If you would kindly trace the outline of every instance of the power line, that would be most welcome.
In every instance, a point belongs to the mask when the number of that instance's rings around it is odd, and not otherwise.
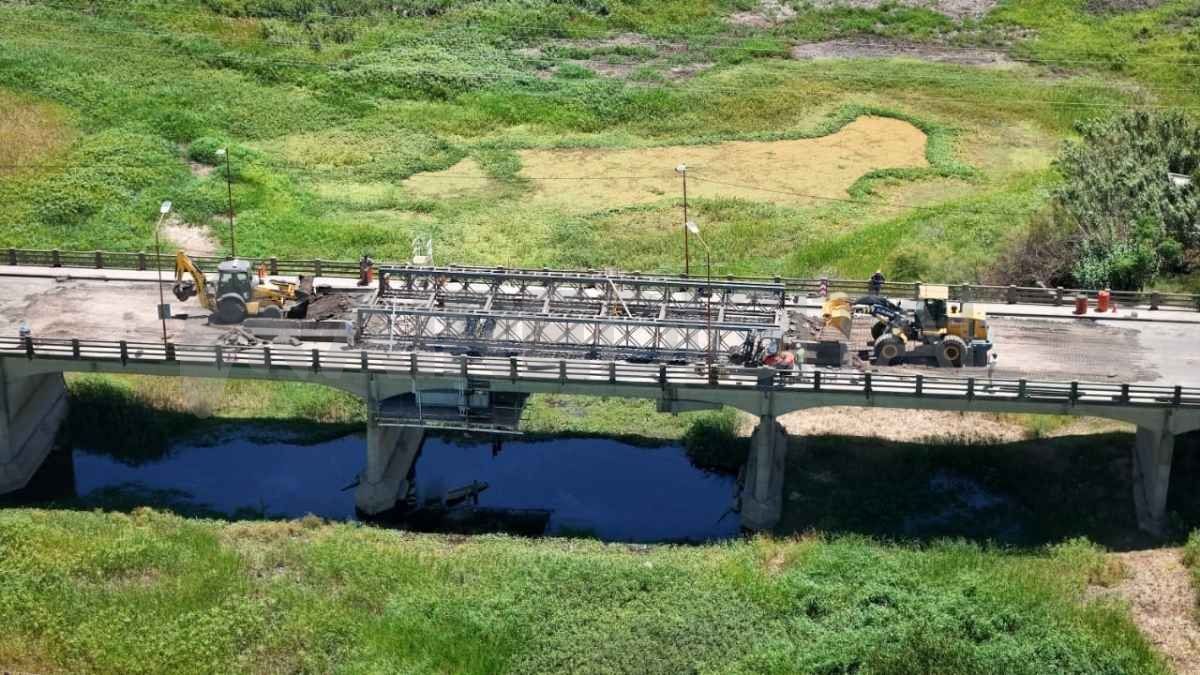
[[[1008,217],[1025,217],[1029,212],[1022,212],[941,205],[937,206],[919,205],[901,202],[844,197],[834,197],[741,183],[732,182],[697,176],[690,173],[689,177],[696,181],[709,184],[827,202],[851,204],[857,206],[943,212],[969,213],[975,215],[994,215]],[[401,180],[472,180],[493,181],[501,183],[518,183],[524,181],[626,181],[630,180],[650,181],[674,178],[674,172],[665,172],[658,174],[607,176],[533,176],[497,177],[482,175],[437,176],[418,173]],[[121,168],[129,167],[138,168],[175,166],[183,168],[179,163],[169,164],[165,162],[160,164],[132,164],[128,165],[108,164],[0,164],[0,168],[42,168],[53,167],[76,168],[93,168],[98,167]],[[322,171],[308,171],[299,172],[318,176]],[[259,164],[268,168],[280,168],[267,164]]]
[[[701,178],[689,174],[689,178],[699,182],[778,194],[824,201],[844,203],[862,206],[878,206],[902,208],[917,210],[945,212],[945,211],[970,213],[977,215],[996,215],[1008,217],[1020,217],[1027,216],[1029,212],[1017,212],[989,209],[978,209],[958,207],[918,205],[896,202],[886,202],[882,201],[832,197],[777,189],[754,185],[721,181],[708,178]]]

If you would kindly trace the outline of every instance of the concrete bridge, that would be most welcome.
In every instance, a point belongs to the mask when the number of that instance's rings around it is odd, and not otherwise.
[[[740,500],[742,524],[749,529],[770,529],[780,517],[787,437],[776,417],[798,410],[828,406],[860,406],[1004,413],[1030,413],[1104,417],[1136,424],[1133,488],[1139,526],[1152,533],[1162,532],[1175,436],[1200,428],[1200,387],[1006,379],[805,369],[798,372],[699,365],[682,366],[573,359],[453,356],[445,353],[263,347],[239,348],[154,342],[0,337],[0,493],[23,487],[47,455],[65,411],[63,372],[132,373],[145,375],[259,379],[318,383],[353,393],[368,402],[367,461],[355,496],[358,507],[369,514],[385,511],[407,492],[406,480],[426,428],[450,427],[475,415],[472,428],[485,428],[498,406],[535,392],[654,399],[662,412],[678,412],[731,406],[758,417]],[[448,405],[443,400],[422,408],[421,392],[458,392]],[[391,405],[416,396],[416,413],[390,415]],[[438,417],[438,407],[452,414]]]

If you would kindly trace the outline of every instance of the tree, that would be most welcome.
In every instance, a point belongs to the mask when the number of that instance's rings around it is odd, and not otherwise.
[[[1080,125],[1081,141],[1067,145],[1056,164],[1065,180],[1055,195],[1055,217],[1072,235],[1075,262],[1070,271],[1078,284],[1089,287],[1109,286],[1120,289],[1140,289],[1162,271],[1180,271],[1187,251],[1200,247],[1200,126],[1180,113],[1151,113],[1139,111]],[[1190,185],[1178,186],[1168,178],[1168,172],[1195,177]]]

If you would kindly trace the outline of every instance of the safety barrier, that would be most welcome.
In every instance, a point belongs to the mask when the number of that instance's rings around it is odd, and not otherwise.
[[[0,358],[38,360],[200,366],[225,369],[325,371],[453,378],[465,381],[496,380],[551,382],[566,385],[698,386],[716,388],[749,388],[834,395],[925,397],[974,401],[1036,402],[1049,404],[1200,408],[1200,388],[1105,383],[1065,382],[891,374],[825,370],[784,371],[699,364],[689,365],[639,364],[622,362],[510,357],[476,357],[424,352],[338,351],[269,346],[254,347],[19,337],[0,339]]]
[[[174,269],[174,254],[135,253],[127,252],[40,250],[8,248],[2,262],[7,265],[73,268],[137,270]],[[963,284],[948,284],[951,300],[1015,304],[1048,305],[1071,305],[1076,297],[1085,296],[1093,302],[1101,292],[1096,289],[1083,289]],[[262,266],[272,275],[308,275],[320,277],[356,277],[360,274],[358,261],[291,260],[268,257],[249,259],[254,267]],[[719,278],[728,281],[754,282],[767,280],[783,283],[791,296],[819,297],[822,292],[864,295],[871,290],[866,280],[824,279],[807,279],[783,277],[726,276]],[[1134,307],[1183,309],[1200,311],[1200,294],[1174,293],[1151,291],[1111,291],[1111,300],[1121,307]],[[921,282],[884,282],[881,292],[888,297],[917,297]],[[193,261],[204,270],[213,271],[224,258],[216,256],[192,256]],[[494,270],[498,268],[457,265],[450,268],[465,270]],[[578,272],[574,270],[542,268],[546,272]],[[396,265],[382,262],[378,266]],[[638,273],[622,272],[627,275]]]

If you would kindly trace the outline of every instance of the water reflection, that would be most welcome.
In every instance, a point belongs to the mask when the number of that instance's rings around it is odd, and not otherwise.
[[[436,506],[404,515],[390,514],[394,525],[423,529],[463,531],[499,530],[530,534],[590,536],[613,541],[705,541],[738,535],[739,517],[730,511],[736,480],[731,476],[708,473],[692,466],[680,445],[641,447],[609,439],[577,438],[538,441],[510,440],[497,447],[488,439],[430,437],[426,439],[412,474],[416,503]],[[189,513],[233,517],[299,517],[309,513],[333,520],[355,519],[353,483],[364,465],[364,438],[359,434],[310,445],[250,440],[254,433],[225,433],[219,443],[207,445],[177,444],[158,460],[132,465],[104,454],[80,450],[72,451],[75,500],[85,506],[120,508],[147,505]],[[447,495],[472,482],[488,483],[476,500],[447,510],[441,507]]]

